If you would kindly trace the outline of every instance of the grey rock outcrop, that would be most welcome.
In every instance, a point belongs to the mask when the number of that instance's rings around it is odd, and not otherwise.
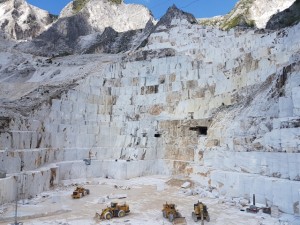
[[[70,17],[63,18],[58,21],[46,31],[39,36],[35,39],[30,42],[24,43],[20,43],[17,48],[22,50],[22,51],[43,56],[62,55],[66,55],[74,53],[74,50],[76,46],[77,40],[80,36],[84,36],[89,34],[93,31],[86,19],[86,15],[79,14],[78,15]]]
[[[198,22],[197,21],[193,15],[189,13],[183,11],[179,9],[174,5],[168,9],[166,13],[159,21],[156,26],[156,28],[160,26],[164,26],[167,28],[171,28],[172,24],[172,22],[174,19],[187,20],[190,24],[194,24]]]
[[[133,31],[129,31],[121,33],[116,32],[115,30],[110,27],[107,27],[102,34],[98,34],[94,43],[87,48],[82,51],[83,54],[102,53],[109,53],[116,54],[114,53],[124,52],[130,49],[133,44],[132,43],[133,40],[137,32],[142,32],[137,30]]]
[[[188,23],[193,24],[197,23],[197,21],[193,15],[185,12],[179,9],[174,5],[168,9],[166,13],[159,21],[155,26],[150,19],[143,30],[133,30],[125,32],[118,32],[110,27],[105,29],[105,30],[100,36],[100,34],[95,38],[94,43],[87,48],[81,53],[115,53],[124,52],[129,50],[133,50],[144,46],[148,42],[147,39],[151,33],[156,32],[160,32],[163,30],[168,29],[172,26],[172,22],[174,19],[181,20],[186,20]],[[174,55],[173,50],[172,52],[164,50],[163,53],[160,51],[152,51],[140,53],[137,54],[136,57],[141,59],[160,57],[160,55],[164,55],[164,56],[169,54]]]
[[[281,12],[277,14],[272,16],[270,20],[268,22],[266,26],[267,29],[278,29],[294,25],[300,21],[300,0],[297,0],[293,5]]]

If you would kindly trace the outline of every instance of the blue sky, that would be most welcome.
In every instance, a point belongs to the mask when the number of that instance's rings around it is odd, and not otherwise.
[[[140,4],[144,5],[151,10],[155,18],[160,18],[166,11],[171,5],[175,4],[176,6],[184,11],[191,13],[197,18],[210,17],[218,15],[223,15],[229,12],[239,0],[124,0],[125,3],[133,3]],[[62,8],[72,0],[26,0],[31,4],[48,11],[53,14],[58,15]]]

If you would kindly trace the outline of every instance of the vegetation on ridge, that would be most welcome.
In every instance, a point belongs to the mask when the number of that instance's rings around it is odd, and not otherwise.
[[[222,27],[223,29],[228,30],[235,27],[239,26],[250,27],[254,27],[255,25],[255,24],[254,20],[250,20],[246,19],[243,15],[238,15],[229,20],[224,23]]]
[[[121,4],[123,0],[108,0],[111,2],[117,4]]]
[[[224,16],[219,16],[211,18],[199,19],[199,24],[206,26],[215,26],[220,28],[224,30],[228,30],[235,27],[239,26],[248,27],[253,27],[255,26],[255,22],[254,20],[250,20],[249,10],[252,4],[253,4],[253,0],[240,0],[236,5],[231,11],[230,13]]]
[[[77,12],[76,13],[80,11],[86,4],[89,0],[74,0],[73,3],[73,11]]]
[[[253,27],[255,26],[255,22],[253,20],[249,20],[249,10],[252,4],[253,4],[253,0],[241,0],[241,1],[237,3],[236,7],[227,15],[226,15],[222,25],[221,26],[222,29],[227,30],[228,30],[237,26],[241,26],[240,25],[248,27]]]
[[[90,1],[88,0],[73,0],[73,11],[76,13],[80,11],[86,4],[86,3]],[[108,1],[113,3],[116,4],[120,4],[124,1],[122,0],[108,0]]]

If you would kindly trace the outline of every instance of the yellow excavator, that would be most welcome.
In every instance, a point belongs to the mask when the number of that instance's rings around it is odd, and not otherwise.
[[[198,201],[195,205],[194,203],[194,211],[192,213],[192,217],[195,222],[197,222],[200,218],[201,220],[201,225],[204,225],[204,221],[205,219],[208,223],[210,220],[210,218],[207,210],[207,206],[203,203]]]
[[[168,219],[169,221],[175,225],[186,225],[186,222],[185,217],[182,217],[178,210],[176,208],[175,204],[166,202],[166,204],[163,204],[163,208],[162,211],[163,217]]]
[[[95,217],[101,219],[105,220],[103,219],[109,220],[114,217],[123,217],[129,213],[130,212],[129,207],[129,205],[125,203],[124,204],[120,204],[113,202],[112,201],[111,205],[106,208],[102,210],[101,214],[97,213],[96,213]]]
[[[72,197],[73,198],[75,199],[80,198],[86,195],[90,194],[90,190],[88,189],[82,188],[84,187],[77,186],[73,192]]]

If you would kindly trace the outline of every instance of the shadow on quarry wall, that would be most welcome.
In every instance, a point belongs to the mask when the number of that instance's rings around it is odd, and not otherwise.
[[[7,132],[9,129],[10,120],[12,120],[8,117],[0,117],[0,134],[3,133]]]
[[[267,21],[266,29],[270,29],[274,30],[283,28],[294,25],[300,22],[300,0],[296,0],[289,8],[272,16],[268,22]]]
[[[71,54],[73,54],[77,41],[78,37],[87,35],[92,32],[92,28],[87,20],[87,16],[86,16],[79,13],[75,15],[65,18],[60,19],[55,23],[52,26],[30,42],[26,43],[20,43],[16,48],[21,51],[37,55],[44,56],[54,56],[52,55],[61,56]]]

